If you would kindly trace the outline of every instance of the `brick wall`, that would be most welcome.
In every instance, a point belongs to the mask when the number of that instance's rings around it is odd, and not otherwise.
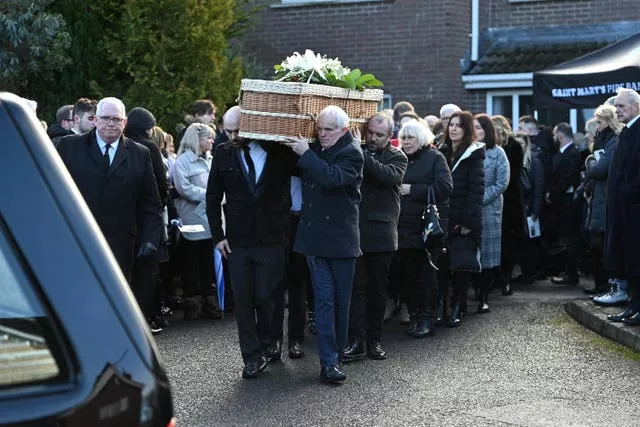
[[[489,3],[490,14],[489,21],[481,24],[484,27],[500,27],[533,26],[563,24],[567,25],[636,20],[640,18],[639,0],[546,0],[518,3],[511,2],[507,0],[481,0]]]
[[[470,48],[470,0],[400,0],[379,2],[306,6],[302,7],[272,8],[268,6],[278,0],[262,1],[267,6],[255,17],[255,28],[245,36],[244,43],[245,49],[255,55],[264,66],[271,67],[295,51],[303,52],[307,48],[331,57],[339,57],[345,65],[372,73],[385,84],[384,91],[392,95],[393,103],[406,100],[414,104],[419,114],[438,113],[440,106],[449,101],[465,105],[468,97],[460,80],[459,61]]]

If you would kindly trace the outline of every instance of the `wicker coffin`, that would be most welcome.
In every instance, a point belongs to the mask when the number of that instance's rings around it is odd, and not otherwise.
[[[348,113],[351,129],[359,128],[364,136],[364,127],[368,119],[377,111],[378,105],[383,97],[383,90],[371,89],[360,91],[322,85],[292,82],[280,82],[261,80],[243,79],[241,83],[241,102],[240,136],[244,138],[277,141],[283,141],[285,137],[301,135],[308,138],[315,138],[315,122],[320,111],[330,105],[337,105]]]

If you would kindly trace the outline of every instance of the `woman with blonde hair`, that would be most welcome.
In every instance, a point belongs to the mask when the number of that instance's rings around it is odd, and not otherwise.
[[[615,107],[608,105],[600,105],[595,111],[594,116],[596,129],[593,152],[586,160],[586,178],[584,184],[584,193],[588,206],[586,227],[589,232],[590,248],[593,255],[595,287],[589,290],[584,290],[588,293],[600,293],[608,290],[608,279],[604,271],[604,236],[606,220],[606,191],[609,168],[613,155],[617,146],[617,136],[624,125],[617,120]],[[619,289],[611,289],[615,294]]]
[[[211,150],[214,138],[214,130],[209,126],[197,122],[188,126],[182,139],[173,172],[173,182],[179,196],[175,200],[177,213],[183,225],[201,226],[201,231],[182,233],[181,247],[182,257],[182,277],[185,308],[185,319],[196,319],[200,317],[221,318],[214,289],[213,243],[206,213],[206,194],[208,179],[212,161]]]

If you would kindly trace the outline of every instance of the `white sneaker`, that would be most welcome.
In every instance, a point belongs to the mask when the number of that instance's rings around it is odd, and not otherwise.
[[[410,322],[410,317],[407,305],[406,303],[402,303],[400,307],[400,324],[409,324]]]

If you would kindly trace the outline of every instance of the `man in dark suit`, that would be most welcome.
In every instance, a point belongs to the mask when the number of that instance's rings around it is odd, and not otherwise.
[[[577,206],[574,202],[574,194],[580,183],[580,171],[582,164],[582,156],[573,141],[573,133],[569,123],[560,123],[554,129],[554,136],[559,146],[559,150],[552,158],[551,178],[545,198],[556,220],[560,241],[566,245],[566,270],[562,275],[552,278],[552,282],[556,284],[568,284],[575,285],[579,284],[578,268],[580,221],[580,215]]]
[[[361,189],[362,196],[359,213],[360,245],[363,255],[357,258],[354,285],[350,311],[349,346],[345,349],[344,360],[359,358],[365,353],[364,342],[366,332],[366,352],[369,358],[381,360],[386,358],[386,353],[380,342],[387,297],[387,289],[389,281],[389,273],[392,257],[398,246],[398,219],[400,211],[400,187],[408,162],[407,156],[400,150],[393,148],[390,143],[394,122],[392,117],[383,113],[375,113],[368,122],[364,155],[363,179]]]
[[[162,208],[148,149],[123,136],[123,130],[126,123],[125,106],[118,98],[104,98],[97,105],[97,119],[95,129],[83,134],[67,136],[61,140],[57,147],[59,154],[94,216],[110,247],[126,279],[130,282],[136,239],[140,242],[137,257],[147,257],[156,255],[162,232]]]
[[[319,143],[310,145],[305,138],[290,138],[285,144],[300,156],[298,164],[302,171],[303,189],[303,201],[300,222],[294,248],[295,252],[306,254],[314,289],[318,350],[321,367],[320,377],[326,382],[339,382],[346,379],[346,375],[339,367],[347,340],[349,310],[356,257],[362,254],[360,248],[359,220],[360,186],[362,181],[363,157],[359,141],[355,141],[348,129],[349,118],[343,110],[336,106],[328,106],[318,115],[317,128]]]
[[[291,199],[290,194],[290,178],[296,159],[291,152],[277,143],[244,140],[238,136],[241,109],[236,106],[227,111],[223,119],[223,126],[231,141],[217,147],[208,181],[206,201],[209,224],[216,247],[228,261],[235,304],[235,313],[239,336],[240,348],[245,366],[242,373],[243,378],[256,378],[267,364],[269,329],[273,314],[275,293],[279,290],[284,278]],[[224,207],[226,230],[222,230],[222,205],[223,195],[227,198]]]
[[[615,102],[616,112],[619,121],[624,122],[625,126],[619,136],[617,147],[610,166],[607,184],[605,244],[605,270],[615,277],[627,280],[630,299],[627,309],[616,315],[607,316],[609,320],[633,326],[640,326],[640,239],[640,227],[638,220],[640,212],[640,95],[635,91],[628,89],[619,89]]]

